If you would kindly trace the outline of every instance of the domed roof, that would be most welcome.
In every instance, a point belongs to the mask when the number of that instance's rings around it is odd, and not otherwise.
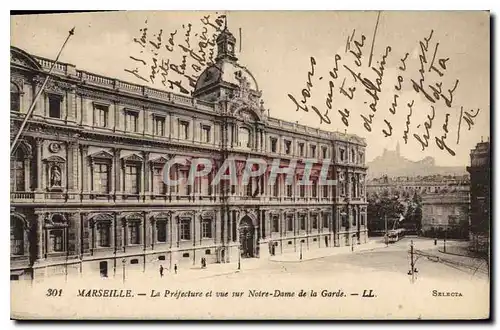
[[[243,87],[251,91],[258,92],[258,85],[254,77],[246,67],[240,65],[234,61],[222,59],[215,64],[205,69],[205,70],[198,78],[194,92],[196,94],[211,87],[212,86],[221,84],[228,84],[233,87]]]

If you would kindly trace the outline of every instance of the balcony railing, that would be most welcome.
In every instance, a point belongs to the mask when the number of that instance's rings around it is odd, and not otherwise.
[[[86,201],[90,203],[107,202],[125,203],[132,202],[163,203],[173,203],[186,202],[190,203],[197,202],[209,202],[220,201],[220,196],[215,194],[201,194],[197,193],[188,195],[181,195],[174,193],[167,193],[163,194],[155,192],[147,192],[136,194],[124,192],[110,192],[110,193],[91,191],[92,192],[45,192],[11,192],[11,200],[15,202],[52,201],[66,201],[72,203]],[[334,197],[326,198],[275,196],[260,195],[255,197],[251,196],[228,195],[228,201],[235,203],[264,203],[268,202],[283,203],[304,203],[317,204],[334,203]]]
[[[11,192],[10,197],[11,195],[11,199],[34,199],[35,194],[33,193],[35,192]]]

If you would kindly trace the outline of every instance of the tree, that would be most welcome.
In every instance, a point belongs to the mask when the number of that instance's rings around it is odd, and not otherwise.
[[[373,198],[368,200],[368,208],[367,212],[368,224],[368,228],[369,232],[380,231],[385,231],[385,220],[387,216],[388,227],[389,229],[393,227],[395,222],[399,220],[405,209],[404,205],[400,202],[398,196],[391,197],[387,194],[377,199]]]

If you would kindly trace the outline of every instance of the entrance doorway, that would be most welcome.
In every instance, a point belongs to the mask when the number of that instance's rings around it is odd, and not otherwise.
[[[101,261],[99,264],[100,273],[101,277],[108,277],[108,265],[107,261]]]
[[[250,258],[255,257],[255,229],[252,221],[249,216],[245,216],[240,222],[239,229],[239,237],[241,253],[241,257]]]

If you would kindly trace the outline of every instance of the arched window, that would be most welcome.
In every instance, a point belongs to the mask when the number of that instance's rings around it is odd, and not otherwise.
[[[16,112],[20,111],[20,96],[21,94],[19,89],[16,84],[12,83],[10,84],[11,96],[11,111],[16,111]]]
[[[24,244],[25,246],[25,234],[24,225],[23,221],[19,218],[15,216],[11,216],[11,255],[24,255],[25,249]]]
[[[250,140],[250,131],[248,128],[244,127],[240,127],[239,130],[238,138],[239,140],[239,146],[243,147],[244,148],[249,148],[251,147]]]
[[[66,220],[62,215],[58,214],[54,214],[51,219],[50,224],[46,225],[47,233],[47,253],[53,253],[62,252],[66,251],[67,224]]]
[[[23,149],[19,146],[13,158],[11,158],[11,192],[18,191],[25,191],[25,155]]]

